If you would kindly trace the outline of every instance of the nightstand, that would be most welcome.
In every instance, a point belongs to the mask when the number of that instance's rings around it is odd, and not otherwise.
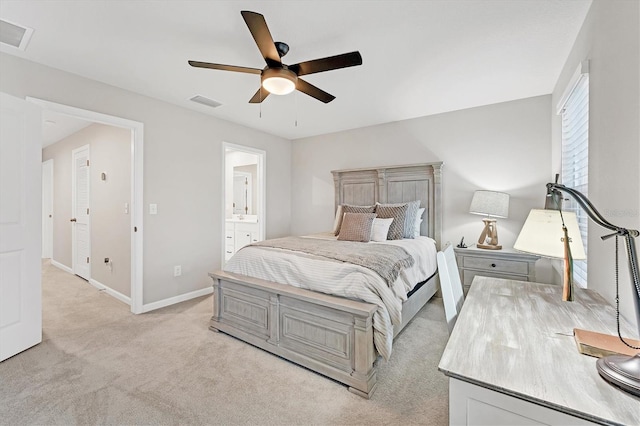
[[[507,248],[500,250],[496,250],[480,249],[475,246],[471,246],[467,248],[454,248],[456,260],[463,285],[465,295],[476,275],[533,282],[535,281],[535,263],[541,257],[534,255],[520,252]]]

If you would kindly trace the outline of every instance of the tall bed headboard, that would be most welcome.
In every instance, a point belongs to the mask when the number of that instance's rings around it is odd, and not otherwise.
[[[361,205],[371,205],[377,202],[384,203],[399,203],[420,200],[420,206],[425,208],[420,234],[428,236],[435,240],[438,249],[440,249],[442,233],[442,162],[357,169],[336,170],[332,171],[335,188],[335,209],[340,204]]]

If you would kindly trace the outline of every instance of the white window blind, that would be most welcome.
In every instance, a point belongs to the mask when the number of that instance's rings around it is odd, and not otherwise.
[[[569,90],[569,94],[560,111],[562,118],[562,158],[561,183],[588,196],[588,151],[589,107],[589,74],[582,72]],[[588,217],[582,208],[578,206],[574,199],[570,197],[566,197],[563,203],[563,210],[572,211],[576,213],[583,243],[587,254],[587,239]],[[574,261],[574,281],[582,287],[587,287],[587,260],[584,261]]]

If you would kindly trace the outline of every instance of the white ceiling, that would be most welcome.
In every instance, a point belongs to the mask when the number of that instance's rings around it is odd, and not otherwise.
[[[35,29],[25,53],[2,44],[1,51],[290,139],[299,138],[551,93],[559,74],[589,8],[592,0],[530,0],[260,1],[148,0],[124,1],[100,0],[1,0],[0,18]],[[247,103],[259,86],[259,76],[255,75],[189,67],[187,59],[258,68],[265,64],[240,14],[241,9],[263,13],[274,40],[288,43],[291,49],[282,62],[289,64],[359,50],[364,65],[305,76],[305,80],[337,97],[327,105],[299,92],[284,96],[270,96],[261,106]],[[216,110],[188,101],[197,93],[223,103]]]

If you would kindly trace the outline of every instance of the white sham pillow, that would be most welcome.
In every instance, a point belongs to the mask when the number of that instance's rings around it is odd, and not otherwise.
[[[423,221],[422,216],[425,212],[425,208],[419,208],[416,216],[414,228],[413,233],[414,238],[420,236],[420,229],[422,221]]]
[[[332,233],[333,231],[334,235],[338,235],[340,227],[343,217],[343,207],[342,205],[338,205],[338,209],[337,207]]]
[[[393,218],[375,218],[372,227],[371,232],[371,236],[370,240],[373,241],[383,242],[387,240],[387,236],[391,225],[393,221]]]

